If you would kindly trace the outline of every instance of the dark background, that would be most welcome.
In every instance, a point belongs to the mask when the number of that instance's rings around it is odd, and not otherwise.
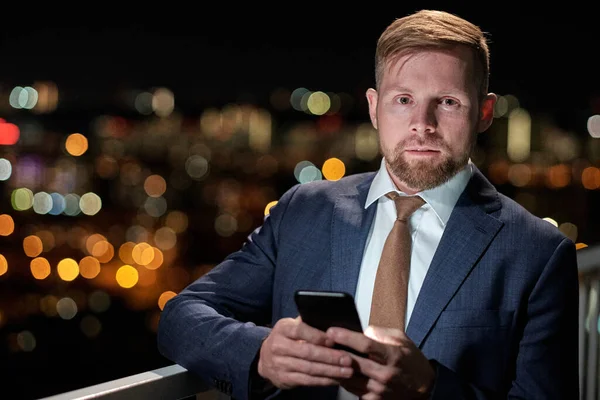
[[[61,88],[61,105],[44,123],[83,131],[91,116],[102,113],[129,114],[117,102],[115,93],[124,88],[169,87],[175,94],[178,107],[184,114],[199,115],[204,108],[239,101],[268,106],[270,93],[277,87],[323,89],[353,94],[359,104],[347,118],[356,121],[368,121],[364,91],[373,84],[374,54],[377,37],[393,19],[422,8],[435,8],[453,12],[481,26],[490,38],[491,62],[490,92],[516,95],[527,110],[551,115],[558,126],[586,138],[586,120],[592,113],[600,113],[599,16],[597,8],[585,3],[531,3],[413,2],[385,6],[372,2],[366,4],[282,3],[266,6],[257,4],[147,3],[125,10],[125,4],[96,3],[57,8],[45,5],[3,8],[0,26],[0,88],[27,85],[39,80],[51,80]],[[101,334],[95,341],[82,341],[75,321],[62,321],[35,315],[19,322],[7,321],[0,331],[0,397],[32,399],[47,396],[172,364],[157,353],[154,334],[148,331],[148,314],[132,311],[115,296]],[[9,342],[23,329],[37,329],[52,340],[39,339],[35,352],[12,352]],[[244,235],[238,235],[219,247],[217,238],[209,238],[200,262],[215,262],[242,243]],[[30,284],[0,276],[1,291],[7,296],[31,290]],[[278,195],[292,182],[285,180],[272,183]],[[0,213],[7,212],[10,201],[2,200]],[[301,119],[297,114],[282,114],[280,118]],[[597,230],[589,230],[587,238],[597,238]]]

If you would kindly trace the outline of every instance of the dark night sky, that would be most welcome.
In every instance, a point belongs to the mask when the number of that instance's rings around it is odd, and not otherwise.
[[[377,37],[393,19],[420,8],[437,8],[456,13],[480,25],[491,39],[491,90],[500,94],[515,93],[529,109],[557,112],[567,109],[579,113],[590,107],[590,99],[600,93],[600,75],[595,61],[599,51],[597,6],[578,6],[570,1],[571,8],[550,7],[548,3],[542,8],[500,2],[466,6],[460,2],[418,2],[419,6],[393,5],[353,9],[332,7],[326,11],[297,4],[274,6],[190,4],[182,8],[167,3],[127,12],[106,5],[102,10],[92,7],[87,11],[74,9],[68,14],[50,8],[47,13],[38,9],[33,15],[23,11],[8,13],[2,24],[0,83],[24,85],[38,79],[52,79],[66,90],[78,91],[79,95],[100,101],[114,88],[128,86],[167,86],[174,90],[181,104],[197,99],[199,90],[207,103],[233,100],[243,92],[251,92],[259,96],[279,86],[294,88],[301,85],[316,90],[358,91],[358,95],[372,83],[374,50]]]

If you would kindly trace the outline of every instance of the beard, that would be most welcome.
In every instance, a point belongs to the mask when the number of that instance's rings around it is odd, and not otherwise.
[[[436,137],[430,137],[426,140],[409,138],[397,144],[392,152],[387,149],[381,148],[386,163],[389,170],[393,175],[410,188],[420,191],[434,188],[446,182],[459,172],[468,162],[471,153],[467,151],[456,157],[452,157],[449,148],[442,138],[438,136]],[[429,146],[440,150],[442,159],[437,161],[421,160],[408,160],[403,151],[409,145],[416,146]],[[473,148],[473,142],[469,148]]]

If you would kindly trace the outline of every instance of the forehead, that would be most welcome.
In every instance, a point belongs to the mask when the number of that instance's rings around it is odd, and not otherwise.
[[[404,85],[424,83],[428,85],[439,85],[459,88],[470,91],[477,88],[477,80],[474,65],[474,56],[471,50],[464,46],[457,46],[449,49],[428,49],[405,51],[388,60],[383,71],[382,88],[391,85]]]

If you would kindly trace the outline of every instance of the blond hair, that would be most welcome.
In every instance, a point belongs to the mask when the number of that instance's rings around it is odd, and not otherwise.
[[[388,26],[378,39],[376,51],[376,87],[379,88],[385,69],[390,62],[405,54],[424,49],[450,49],[458,45],[464,45],[471,49],[474,56],[474,70],[476,77],[476,82],[480,100],[487,94],[489,81],[489,51],[486,37],[479,27],[462,18],[447,12],[431,10],[422,10],[408,16],[397,19]]]

